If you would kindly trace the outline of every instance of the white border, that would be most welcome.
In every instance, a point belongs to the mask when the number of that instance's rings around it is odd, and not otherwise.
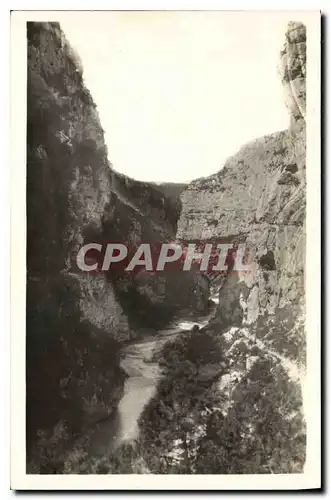
[[[307,282],[308,380],[306,397],[309,402],[307,418],[308,429],[307,458],[304,474],[282,475],[132,475],[85,476],[61,475],[25,475],[25,271],[26,267],[24,242],[26,238],[25,205],[26,195],[25,191],[26,97],[26,51],[25,24],[27,20],[56,20],[56,11],[43,12],[30,11],[14,12],[12,16],[11,51],[11,212],[11,411],[11,489],[40,490],[83,490],[131,490],[135,489],[152,490],[251,490],[273,490],[319,488],[320,484],[320,277],[320,119],[320,15],[318,11],[300,12],[300,17],[307,25],[307,141]],[[211,10],[219,6],[219,2],[192,2],[189,10],[198,9]],[[186,2],[177,1],[153,6],[155,10],[183,8]],[[111,9],[137,9],[135,2],[120,1],[112,2]],[[87,2],[81,2],[82,9]]]

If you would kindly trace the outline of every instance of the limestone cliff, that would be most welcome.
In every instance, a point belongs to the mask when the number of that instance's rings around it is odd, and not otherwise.
[[[103,132],[92,97],[84,85],[81,62],[68,43],[58,23],[27,23],[28,54],[27,109],[27,362],[26,372],[27,392],[27,451],[30,471],[57,472],[56,460],[72,439],[97,421],[111,415],[122,395],[124,375],[119,365],[120,345],[135,335],[135,326],[155,326],[155,319],[165,307],[164,324],[177,309],[200,302],[200,308],[204,306],[207,289],[203,281],[198,282],[194,277],[185,284],[169,285],[174,292],[168,305],[166,294],[168,282],[165,277],[151,276],[152,283],[142,283],[142,277],[126,277],[124,290],[118,278],[111,275],[82,273],[76,271],[71,258],[83,244],[93,241],[117,241],[134,244],[144,241],[174,239],[180,203],[176,197],[170,197],[156,185],[137,182],[114,172],[108,162]],[[135,313],[139,303],[146,305],[145,315]]]
[[[170,456],[184,435],[186,472],[234,473],[253,472],[269,473],[301,472],[304,460],[305,436],[301,407],[300,381],[305,363],[304,342],[305,148],[305,27],[296,23],[290,23],[281,57],[280,71],[291,116],[289,129],[257,140],[245,146],[215,175],[197,180],[186,187],[137,182],[115,172],[109,163],[96,107],[84,84],[81,63],[70,47],[57,23],[28,23],[27,214],[27,440],[28,472],[55,473],[62,469],[63,456],[74,438],[99,421],[112,415],[123,393],[124,374],[120,367],[121,344],[131,339],[142,326],[154,327],[164,324],[177,313],[189,309],[201,312],[206,310],[208,285],[203,276],[183,272],[182,277],[138,273],[130,276],[112,271],[95,275],[76,272],[71,259],[83,243],[118,241],[134,246],[143,241],[156,243],[177,238],[187,241],[230,240],[245,242],[255,251],[252,272],[245,274],[230,274],[222,279],[217,314],[207,327],[180,340],[181,359],[168,347],[170,374],[160,385],[160,402],[152,402],[152,419],[146,449],[154,453],[150,471],[176,472],[177,459]],[[161,437],[166,445],[165,458],[157,453]],[[156,417],[162,417],[166,414],[158,429]],[[187,444],[192,453],[189,465]],[[250,465],[249,457],[259,457]]]
[[[196,179],[181,194],[182,208],[177,235],[179,239],[204,242],[227,239],[248,244],[252,259],[251,271],[244,273],[230,273],[220,281],[218,307],[215,317],[205,329],[206,335],[222,336],[226,355],[230,362],[229,371],[222,376],[215,386],[222,400],[219,409],[212,412],[210,433],[203,436],[205,450],[196,469],[203,465],[205,472],[242,473],[250,471],[249,455],[255,453],[259,455],[261,473],[298,472],[303,470],[305,450],[305,428],[303,419],[301,390],[305,371],[305,286],[304,282],[305,256],[305,204],[306,200],[305,127],[306,29],[301,23],[289,23],[284,47],[281,53],[280,72],[286,95],[286,104],[290,112],[290,128],[258,139],[244,146],[228,160],[219,172],[209,177]],[[211,461],[206,471],[208,456]],[[221,445],[228,442],[228,447]]]
[[[305,27],[291,22],[286,37],[287,41],[281,56],[283,72],[282,77],[285,82],[287,91],[291,89],[292,100],[289,106],[291,110],[291,125],[288,130],[272,134],[256,140],[241,148],[237,154],[227,160],[222,170],[212,176],[195,180],[183,192],[181,198],[183,208],[179,222],[177,235],[179,239],[207,241],[212,239],[232,237],[248,245],[254,254],[252,271],[231,281],[245,283],[247,291],[243,298],[245,302],[243,322],[252,324],[261,314],[274,312],[276,308],[302,301],[304,294],[305,217],[305,123],[304,119],[305,107]],[[220,309],[225,298],[221,291],[220,298]]]
[[[95,421],[111,414],[121,396],[123,377],[117,361],[119,354],[119,342],[129,338],[128,323],[116,298],[113,286],[102,277],[96,277],[70,272],[70,253],[78,250],[90,231],[101,232],[103,211],[111,199],[110,179],[102,131],[91,96],[83,84],[82,75],[75,56],[68,45],[58,25],[54,23],[28,23],[27,142],[27,364],[26,372],[27,392],[27,457],[38,463],[41,472],[47,471],[53,453],[59,454],[61,446],[65,447],[70,438]],[[105,369],[95,368],[98,361]]]
[[[171,188],[143,182],[136,181],[113,171],[111,188],[112,200],[105,211],[103,218],[103,230],[102,234],[104,239],[126,244],[130,248],[135,248],[142,242],[158,245],[163,242],[175,240],[177,221],[179,217],[181,207],[178,192],[182,189],[181,185],[175,187],[175,196],[168,193]],[[111,269],[107,276],[114,286],[118,297],[125,312],[128,316],[131,328],[138,330],[142,327],[159,327],[167,323],[175,314],[188,312],[193,307],[198,314],[206,311],[208,299],[208,282],[200,274],[186,273],[179,278],[178,273],[119,273]]]

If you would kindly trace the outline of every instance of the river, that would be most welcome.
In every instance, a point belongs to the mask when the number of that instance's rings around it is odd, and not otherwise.
[[[111,453],[122,444],[138,439],[139,433],[138,420],[145,406],[149,402],[156,392],[157,384],[162,374],[158,363],[153,360],[154,353],[161,349],[166,342],[177,337],[180,333],[191,330],[194,325],[201,327],[205,326],[210,318],[210,314],[196,321],[182,320],[177,321],[167,328],[156,332],[155,336],[134,342],[125,347],[122,352],[121,366],[127,375],[124,385],[124,393],[114,416],[99,423],[95,426],[89,437],[88,454],[94,456],[104,456]]]

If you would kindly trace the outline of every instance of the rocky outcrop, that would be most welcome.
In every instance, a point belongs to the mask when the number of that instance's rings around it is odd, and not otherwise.
[[[239,277],[240,281],[244,281],[249,289],[245,314],[245,321],[252,323],[261,313],[274,311],[276,307],[281,307],[304,296],[304,259],[305,237],[304,229],[305,207],[305,127],[296,132],[290,130],[262,138],[244,147],[233,157],[228,160],[220,172],[208,178],[194,181],[182,195],[183,210],[178,226],[178,237],[182,239],[206,241],[225,238],[231,235],[242,243],[246,243],[254,258],[251,271]]]
[[[260,138],[241,148],[237,154],[227,160],[222,170],[207,178],[198,179],[190,184],[181,197],[183,208],[179,222],[177,235],[180,239],[204,241],[227,238],[246,243],[253,257],[252,271],[238,276],[238,282],[244,282],[248,289],[245,299],[243,323],[253,323],[261,314],[274,312],[277,307],[283,307],[287,304],[300,301],[304,294],[305,214],[305,130],[304,113],[305,91],[304,81],[305,69],[305,60],[301,66],[301,74],[297,68],[305,53],[305,27],[291,22],[287,35],[287,41],[281,57],[282,65],[286,60],[294,66],[286,69],[287,78],[291,82],[292,98],[291,111],[296,104],[301,111],[291,115],[292,123],[288,130]],[[222,303],[222,292],[219,299]],[[298,52],[300,57],[294,56]]]
[[[281,58],[280,70],[291,115],[290,129],[257,140],[245,146],[215,175],[197,180],[187,186],[158,185],[134,181],[115,172],[109,163],[96,107],[83,81],[81,63],[70,47],[57,23],[28,23],[27,232],[27,446],[28,472],[56,473],[63,470],[64,457],[74,438],[97,422],[112,415],[123,393],[124,374],[120,366],[121,344],[130,340],[143,327],[153,328],[164,324],[177,313],[189,309],[202,312],[207,308],[208,281],[201,275],[184,273],[180,276],[136,273],[129,275],[113,270],[107,273],[83,274],[73,267],[72,258],[83,243],[115,241],[135,246],[141,242],[157,243],[174,239],[199,242],[218,240],[244,242],[254,251],[251,272],[222,276],[216,315],[207,327],[182,338],[164,351],[167,376],[161,381],[158,394],[144,414],[146,436],[142,434],[149,469],[153,472],[250,473],[301,472],[304,463],[305,433],[301,407],[300,382],[305,363],[304,303],[305,188],[305,27],[294,23],[290,24]],[[179,441],[182,448],[182,459],[175,456]]]
[[[135,181],[113,171],[111,188],[113,197],[103,216],[103,240],[125,243],[129,249],[136,249],[139,244],[147,242],[157,247],[161,242],[171,242],[175,240],[177,223],[180,213],[180,205],[179,192],[182,188],[181,185],[167,189],[163,186]],[[113,283],[116,293],[127,316],[132,330],[139,330],[145,327],[162,327],[177,313],[187,314],[192,309],[198,313],[206,312],[208,304],[208,281],[200,274],[186,273],[179,278],[178,273],[144,272],[130,273],[120,272],[116,269],[111,269],[107,274],[108,279]],[[94,236],[94,241],[99,238]]]
[[[260,457],[260,472],[301,472],[304,464],[305,436],[302,409],[301,388],[305,373],[304,289],[305,247],[305,202],[306,198],[305,157],[305,114],[306,30],[302,24],[290,22],[281,56],[280,71],[286,94],[286,104],[290,112],[290,124],[288,129],[258,139],[244,146],[226,162],[222,170],[212,176],[195,180],[181,194],[182,208],[177,235],[179,239],[204,242],[222,240],[245,243],[250,253],[251,267],[249,271],[236,273],[230,272],[223,278],[219,293],[219,304],[215,317],[205,329],[206,334],[224,335],[226,353],[231,365],[229,373],[221,377],[219,389],[227,401],[225,413],[220,417],[215,417],[211,432],[214,438],[205,437],[206,454],[200,460],[200,470],[208,454],[216,454],[215,443],[227,443],[241,452],[237,463],[231,459],[232,449],[224,449],[206,472],[240,473],[249,472],[243,461],[256,449]],[[274,407],[269,398],[277,400],[284,398],[283,403]],[[259,401],[255,400],[256,388],[260,386]],[[294,396],[292,403],[283,405],[290,395]],[[247,430],[241,418],[242,413],[246,415]],[[268,371],[266,387],[261,383]],[[287,440],[296,443],[293,449],[289,446]],[[273,424],[276,430],[270,432]]]
[[[70,47],[58,23],[28,23],[27,146],[27,356],[26,372],[27,392],[27,451],[29,471],[56,472],[59,457],[74,437],[99,420],[110,417],[122,395],[124,375],[119,365],[121,343],[135,336],[134,326],[138,323],[134,305],[141,302],[149,307],[139,317],[140,325],[155,326],[156,322],[148,321],[149,316],[157,316],[165,308],[168,314],[163,316],[163,323],[170,320],[175,311],[191,302],[194,306],[208,290],[193,278],[175,288],[171,282],[172,302],[167,303],[167,278],[152,276],[152,284],[146,283],[142,277],[126,277],[124,289],[118,276],[77,272],[72,259],[83,244],[93,241],[119,241],[136,245],[139,240],[160,242],[174,238],[180,203],[176,197],[169,197],[156,185],[137,182],[114,172],[107,160],[107,152],[96,106],[84,84],[80,60]]]
[[[306,116],[306,87],[305,83],[306,75],[306,27],[300,23],[290,22],[286,34],[286,39],[281,54],[279,69],[286,96],[286,104],[294,121]]]
[[[57,23],[28,23],[27,150],[27,366],[26,370],[27,393],[27,448],[28,460],[38,465],[40,472],[54,472],[48,468],[53,459],[52,454],[60,454],[61,447],[65,447],[72,437],[95,421],[110,416],[120,397],[124,378],[117,361],[120,342],[130,337],[128,322],[116,297],[112,285],[103,277],[94,277],[71,272],[70,253],[77,251],[91,232],[102,232],[102,218],[106,207],[111,201],[111,183],[102,131],[94,103],[83,83],[78,61],[66,41]],[[98,362],[104,369],[95,368]]]

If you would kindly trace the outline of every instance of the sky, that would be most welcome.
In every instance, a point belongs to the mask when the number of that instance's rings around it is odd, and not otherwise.
[[[109,160],[115,170],[138,180],[160,182],[187,182],[219,171],[228,157],[236,153],[240,146],[257,137],[287,128],[289,121],[277,68],[287,22],[292,19],[291,13],[259,12],[137,12],[137,11],[59,13],[59,21],[70,43],[78,53],[83,65],[83,77],[97,106],[107,145]]]

